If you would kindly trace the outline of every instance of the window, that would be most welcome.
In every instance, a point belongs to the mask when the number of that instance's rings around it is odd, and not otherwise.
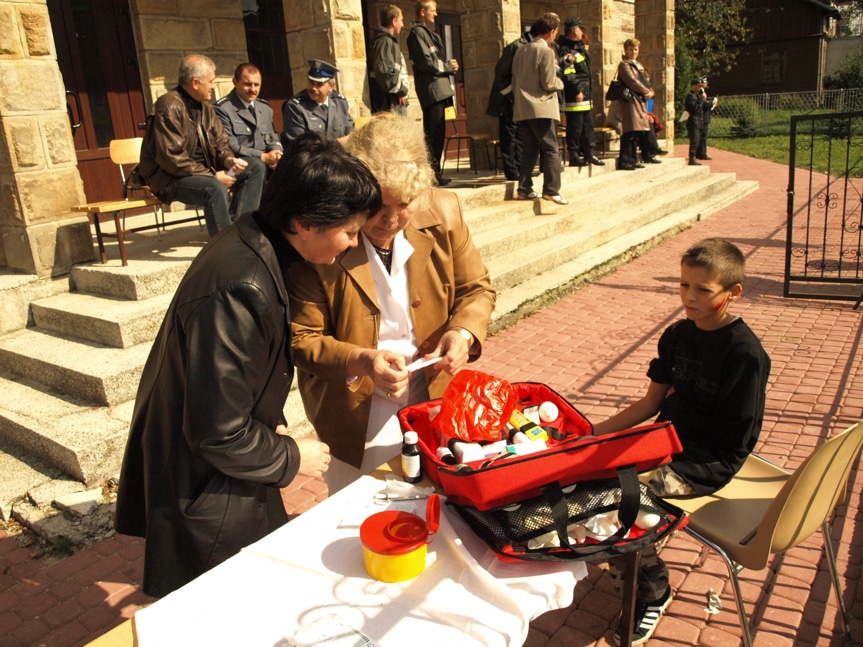
[[[765,84],[778,84],[782,83],[782,72],[783,74],[782,63],[783,55],[780,53],[771,53],[765,55],[763,61],[763,73],[762,77]]]

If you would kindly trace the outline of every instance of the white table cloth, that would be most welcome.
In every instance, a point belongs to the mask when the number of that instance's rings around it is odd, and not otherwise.
[[[442,505],[440,529],[428,549],[426,570],[413,580],[393,584],[376,581],[365,572],[358,523],[367,507],[369,514],[386,508],[372,504],[372,496],[386,486],[381,480],[365,476],[204,575],[147,608],[138,611],[134,619],[140,647],[179,645],[243,645],[247,647],[288,645],[295,632],[330,614],[364,634],[381,647],[402,647],[407,644],[505,647],[521,647],[526,638],[530,621],[544,612],[571,605],[575,584],[588,573],[583,563],[501,563],[455,512]],[[415,511],[424,517],[424,500]]]

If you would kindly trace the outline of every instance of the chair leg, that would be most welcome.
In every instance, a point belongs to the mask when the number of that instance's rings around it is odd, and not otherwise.
[[[155,221],[158,240],[161,240],[161,234],[160,227],[164,229],[165,228],[164,221],[164,215],[163,217],[163,221],[161,225],[160,225],[159,218],[158,214],[157,205],[153,205],[154,215]]]
[[[753,647],[749,624],[744,607],[742,592],[740,588],[738,576],[738,568],[723,550],[718,546],[687,526],[684,530],[701,542],[713,550],[722,558],[726,565],[733,585],[741,627],[743,632],[743,641],[744,647]]]
[[[822,530],[825,553],[827,557],[828,565],[837,599],[838,606],[841,613],[845,634],[850,641],[851,636],[850,625],[838,576],[838,570],[836,565],[835,556],[830,535],[830,527],[826,520],[822,525]]]

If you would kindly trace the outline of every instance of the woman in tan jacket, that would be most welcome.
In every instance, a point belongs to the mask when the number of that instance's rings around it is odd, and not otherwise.
[[[434,175],[429,163],[422,130],[416,122],[392,113],[379,113],[353,135],[345,147],[369,166],[382,188],[383,208],[364,225],[359,246],[348,250],[332,266],[299,264],[291,269],[291,310],[294,358],[306,412],[321,439],[328,443],[334,458],[325,476],[332,493],[398,454],[403,437],[395,413],[405,405],[440,397],[455,372],[479,356],[496,298],[488,273],[464,221],[459,200],[453,193],[433,187]],[[410,372],[405,367],[418,358],[443,357],[437,364]]]
[[[637,156],[637,147],[640,137],[645,137],[652,124],[647,113],[646,100],[653,97],[655,93],[644,75],[643,67],[636,61],[639,52],[640,42],[636,39],[627,39],[624,44],[624,56],[618,67],[618,77],[631,91],[631,98],[627,101],[620,102],[622,122],[622,133],[618,165],[619,170],[633,170],[644,167],[638,163]],[[649,150],[645,145],[641,150]]]

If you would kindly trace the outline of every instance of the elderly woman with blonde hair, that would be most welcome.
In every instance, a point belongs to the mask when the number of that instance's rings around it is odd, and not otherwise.
[[[487,270],[471,238],[456,194],[435,187],[422,130],[416,122],[393,113],[378,113],[346,142],[347,150],[366,164],[382,187],[383,207],[368,218],[359,235],[359,244],[343,253],[333,265],[295,264],[291,271],[290,294],[294,357],[306,413],[321,439],[329,445],[334,459],[325,475],[331,494],[398,454],[403,437],[395,413],[405,405],[440,397],[456,371],[479,356],[496,299]],[[406,367],[416,359],[442,358],[434,364],[411,372]]]

